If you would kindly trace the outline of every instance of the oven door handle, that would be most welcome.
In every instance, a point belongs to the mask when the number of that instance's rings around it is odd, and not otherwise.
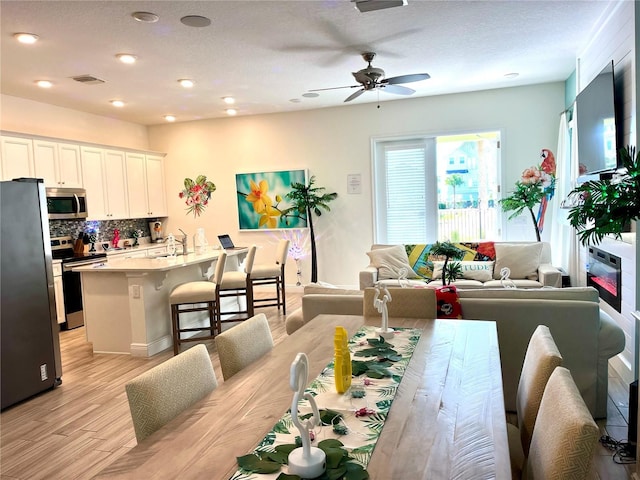
[[[103,260],[94,260],[82,262],[76,262],[69,264],[63,264],[62,267],[62,271],[65,272],[71,272],[74,268],[93,264],[104,263],[108,260],[104,259],[101,259]]]

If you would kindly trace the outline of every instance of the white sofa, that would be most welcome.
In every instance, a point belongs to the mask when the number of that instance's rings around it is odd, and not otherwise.
[[[464,277],[451,283],[463,289],[486,288],[502,288],[501,271],[504,266],[510,269],[510,279],[517,288],[561,287],[562,283],[562,272],[551,264],[551,250],[548,242],[482,242],[471,244],[456,244],[466,251],[462,264]],[[398,286],[402,283],[412,285],[423,285],[430,282],[442,283],[441,276],[438,276],[438,260],[428,254],[428,246],[424,245],[411,246],[374,244],[367,254],[370,259],[369,265],[359,272],[359,286],[361,290],[379,284],[390,286]],[[471,249],[468,245],[481,246],[490,246],[489,256],[483,255]],[[409,258],[406,250],[413,248],[411,255],[415,256],[416,247],[425,247],[421,257],[416,263],[416,258]],[[399,282],[401,267],[409,271],[406,280]],[[495,250],[495,258],[488,258],[493,255]]]

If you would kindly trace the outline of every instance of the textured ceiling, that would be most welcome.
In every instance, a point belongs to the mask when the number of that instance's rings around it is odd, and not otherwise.
[[[364,51],[378,52],[372,64],[385,70],[387,77],[426,72],[432,79],[406,85],[416,90],[415,97],[566,80],[575,68],[576,57],[589,40],[601,16],[610,11],[617,2],[576,0],[530,1],[430,1],[410,0],[407,6],[364,13],[357,11],[349,0],[262,1],[0,1],[1,93],[147,125],[163,123],[163,115],[172,114],[182,121],[226,116],[222,96],[235,96],[239,116],[343,105],[343,100],[356,90],[346,89],[322,91],[316,99],[301,96],[310,89],[355,85],[351,73],[367,66],[359,54]],[[363,93],[352,104],[406,98],[376,91]],[[179,19],[186,15],[203,15],[213,20],[209,27],[196,28],[183,25]],[[39,34],[40,42],[30,46],[19,44],[11,36],[18,31]],[[130,15],[137,10],[157,13],[160,21],[150,24],[135,21]],[[84,85],[69,78],[89,73],[106,81],[100,85]],[[139,56],[136,65],[124,65],[115,59],[116,53],[131,53]],[[194,89],[184,90],[176,81],[188,77],[196,82]],[[44,90],[35,86],[36,79],[52,80],[54,88]],[[108,103],[113,99],[123,99],[125,107],[117,109]],[[517,79],[504,78],[505,73],[519,72]]]

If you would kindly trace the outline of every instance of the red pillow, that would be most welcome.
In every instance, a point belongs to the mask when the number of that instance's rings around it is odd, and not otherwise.
[[[437,313],[437,318],[453,318],[462,319],[462,312],[461,305],[459,302],[457,291],[455,286],[451,285],[436,287]]]

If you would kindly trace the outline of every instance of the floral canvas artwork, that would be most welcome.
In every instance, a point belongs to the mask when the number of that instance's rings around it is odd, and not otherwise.
[[[306,183],[306,170],[294,170],[236,174],[236,184],[239,224],[240,230],[258,230],[302,228],[308,227],[306,218],[298,216],[296,212],[284,213],[292,206],[286,199],[286,194],[291,191],[291,183]]]

